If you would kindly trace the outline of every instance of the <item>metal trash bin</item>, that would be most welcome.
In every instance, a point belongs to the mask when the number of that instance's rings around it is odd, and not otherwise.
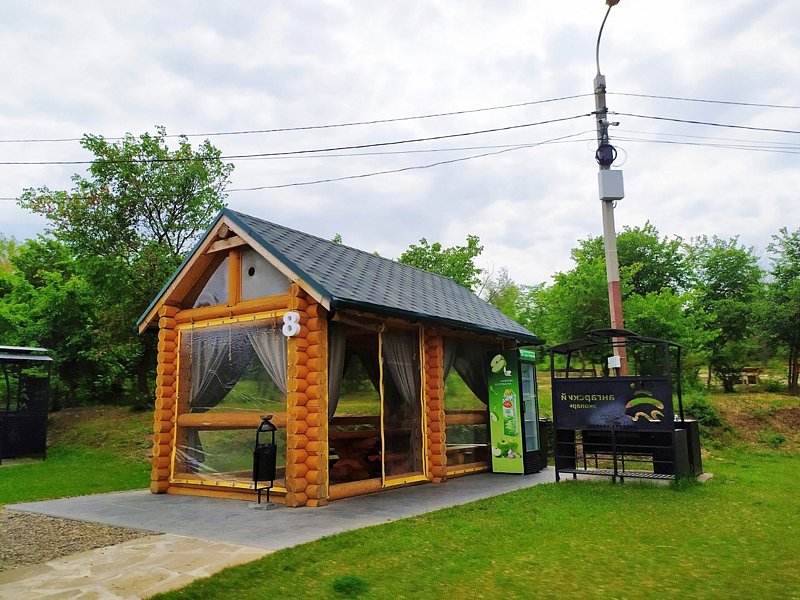
[[[267,490],[267,501],[269,504],[269,498],[270,490],[273,485],[276,473],[277,447],[275,441],[276,426],[271,421],[272,415],[263,415],[261,423],[257,429],[255,445],[253,455],[253,476],[254,488],[258,494],[258,504],[261,504],[261,492]],[[271,441],[267,443],[260,443],[260,433],[271,433]],[[259,482],[270,482],[265,486],[259,487]]]

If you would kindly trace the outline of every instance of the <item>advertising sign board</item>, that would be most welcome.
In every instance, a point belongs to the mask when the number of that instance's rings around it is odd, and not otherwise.
[[[516,350],[489,354],[488,370],[488,389],[490,433],[493,471],[505,473],[524,473],[522,425],[520,409],[519,360]]]

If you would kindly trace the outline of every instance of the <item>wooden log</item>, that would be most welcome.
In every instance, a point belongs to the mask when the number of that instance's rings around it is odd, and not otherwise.
[[[440,444],[444,444],[446,440],[446,434],[443,432],[431,432],[428,437],[429,441],[429,446]]]
[[[299,379],[293,378],[288,380],[287,384],[287,388],[289,392],[296,392],[305,393],[308,387],[309,387],[308,382],[304,379]]]
[[[309,370],[307,366],[298,364],[294,364],[289,366],[287,370],[287,376],[290,378],[304,379],[309,375]]]
[[[172,342],[174,343],[177,338],[177,331],[173,329],[160,329],[158,333],[158,338],[159,342]]]
[[[161,445],[153,444],[151,453],[153,458],[165,457],[169,457],[171,454],[171,445],[163,444]]]
[[[310,345],[326,343],[327,339],[327,333],[320,331],[309,331],[304,337],[308,341]]]
[[[309,455],[307,451],[303,448],[295,448],[287,447],[286,458],[287,464],[299,463],[305,463]]]
[[[316,401],[312,406],[318,407],[320,405],[319,400],[323,399],[325,395],[326,390],[326,386],[322,385],[307,385],[305,392],[309,399],[309,403]]]
[[[450,425],[479,424],[486,423],[488,419],[487,415],[485,411],[465,411],[461,412],[446,412],[445,417],[445,424]]]
[[[166,397],[156,397],[155,406],[156,410],[167,411],[170,415],[174,412],[173,409],[175,402],[174,396]]]
[[[161,468],[157,469],[151,469],[151,481],[166,480],[169,478],[169,468]]]
[[[433,421],[429,423],[430,430],[434,433],[439,432],[443,432],[445,429],[445,424],[441,423],[437,421]]]
[[[308,403],[308,398],[305,392],[293,392],[288,394],[287,401],[289,406],[304,406]]]
[[[327,468],[327,458],[326,454],[320,453],[316,454],[311,454],[306,458],[305,463],[308,467],[310,471],[311,470],[322,472]]]
[[[444,390],[440,388],[429,388],[426,390],[426,394],[430,400],[442,400],[444,396]]]
[[[154,457],[152,461],[152,466],[157,469],[169,468],[171,460],[169,456],[160,456],[158,457]]]
[[[319,358],[308,359],[307,365],[310,371],[327,372],[327,362],[324,358],[318,357]]]
[[[303,478],[297,478],[295,479],[291,479],[285,483],[287,483],[287,489],[295,493],[304,492],[308,485],[308,482]]]
[[[291,406],[288,411],[289,415],[289,419],[306,421],[305,420],[309,412],[308,408],[305,406],[301,406],[297,405],[295,406]]]
[[[304,420],[291,420],[287,425],[287,430],[290,434],[294,435],[301,434],[306,434],[309,428],[307,424]]]
[[[315,484],[317,485],[324,484],[326,479],[326,473],[321,470],[308,470],[304,478],[311,484]]]
[[[323,449],[325,449],[326,444],[324,442],[317,440],[312,440],[308,439],[308,436],[304,436],[307,440],[304,447],[309,453],[321,453]]]
[[[158,317],[174,317],[180,310],[178,307],[166,305],[163,305],[158,311]]]
[[[318,498],[309,498],[306,503],[306,507],[320,507],[324,506],[328,504],[328,500],[323,497]]]
[[[309,318],[322,318],[326,317],[326,312],[324,308],[319,303],[313,302],[306,307],[305,311]]]
[[[150,489],[151,493],[155,494],[159,494],[166,493],[170,486],[168,480],[162,480],[158,481],[151,481],[150,485]]]
[[[176,393],[176,389],[173,384],[172,386],[156,386],[156,397],[167,398],[174,398]]]
[[[379,477],[374,479],[370,479],[344,483],[336,484],[329,486],[328,500],[335,500],[381,491],[381,481]]]
[[[176,348],[177,348],[176,344],[174,340],[160,340],[157,345],[157,349],[159,353],[163,352],[176,353]]]
[[[447,466],[447,455],[436,454],[431,457],[431,463],[435,466]]]
[[[428,400],[427,405],[428,410],[435,414],[443,410],[444,408],[444,404],[442,400]]]
[[[161,317],[159,320],[159,329],[174,329],[177,325],[175,318],[169,317]]]
[[[290,299],[288,294],[281,294],[252,300],[244,301],[230,307],[231,314],[238,316],[244,314],[263,312],[287,310],[289,306]]]
[[[171,375],[175,373],[176,367],[174,363],[160,363],[162,364],[157,364],[156,369],[156,373],[159,375]]]
[[[323,406],[326,413],[327,409],[326,403],[322,399],[318,398],[313,398],[309,397],[306,407],[310,412],[323,412]]]
[[[306,487],[305,492],[309,499],[316,499],[318,495],[322,490],[322,486],[315,484],[310,484]]]
[[[301,433],[303,433],[312,441],[320,441],[320,436],[323,432],[323,428],[318,426],[314,427],[310,427],[307,420],[302,423],[305,425],[305,431]],[[308,415],[311,417],[314,413],[313,413]]]
[[[157,359],[158,363],[175,363],[178,354],[174,351],[170,352],[159,352]]]
[[[293,348],[290,346],[287,354],[287,358],[288,364],[295,365],[304,365],[308,363],[309,359],[308,355],[304,351]]]
[[[442,359],[437,356],[428,356],[425,361],[428,368],[438,370],[442,368],[443,364]]]
[[[306,375],[305,379],[309,384],[311,386],[315,386],[320,385],[327,382],[327,373],[322,371],[312,371]]]
[[[290,463],[286,465],[286,473],[289,478],[305,478],[305,477],[309,470],[308,466],[304,463]]]
[[[317,317],[312,317],[307,320],[306,326],[309,331],[321,331],[325,325],[325,320]]]
[[[161,420],[154,422],[154,433],[167,433],[171,432],[173,428],[172,423],[167,420]]]
[[[176,380],[175,374],[165,375],[167,374],[157,374],[155,382],[156,386],[173,386]]]
[[[302,434],[297,434],[293,435],[287,436],[287,448],[294,449],[304,449],[308,450],[307,446],[309,442],[308,438]]]
[[[309,358],[324,358],[324,346],[320,344],[307,345],[306,352]]]
[[[297,297],[293,297],[290,302],[290,306],[291,310],[298,311],[305,311],[309,307],[309,303],[305,299]]]
[[[306,424],[310,427],[319,427],[323,422],[327,421],[327,414],[323,415],[317,411],[308,414],[305,419]]]
[[[167,445],[171,444],[173,438],[172,433],[154,433],[152,438],[154,445]]]
[[[285,503],[287,506],[294,507],[301,507],[306,505],[308,498],[306,494],[302,492],[287,491]]]
[[[189,413],[178,415],[177,424],[182,427],[192,427],[201,430],[221,430],[256,429],[262,422],[261,416],[264,412],[247,412],[219,412]],[[286,413],[273,413],[272,423],[279,428],[287,427]]]

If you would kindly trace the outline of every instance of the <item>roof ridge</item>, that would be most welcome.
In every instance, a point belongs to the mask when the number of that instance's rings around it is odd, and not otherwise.
[[[337,243],[319,236],[277,223],[260,218],[247,213],[243,213],[226,207],[224,210],[235,214],[240,217],[244,217],[257,220],[301,235],[319,240],[328,244],[334,247],[340,246],[360,253],[370,257],[380,259],[396,265],[401,265],[402,267],[415,270],[428,276],[433,276],[447,281],[451,284],[457,285],[468,291],[485,302],[487,302],[472,290],[461,285],[452,278],[411,265],[406,264],[393,259],[343,243]]]

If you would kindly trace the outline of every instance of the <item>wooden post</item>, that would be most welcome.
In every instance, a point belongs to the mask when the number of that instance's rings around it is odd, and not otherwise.
[[[444,399],[444,378],[443,337],[425,329],[423,333],[423,343],[425,355],[424,386],[424,404],[426,412],[427,423],[426,427],[428,471],[434,483],[440,483],[446,480],[447,468]]]
[[[299,334],[288,339],[287,456],[286,481],[286,505],[292,507],[325,505],[328,498],[328,401],[327,378],[328,344],[327,315],[324,308],[299,288],[298,284],[291,284],[289,310],[299,313],[301,329]]]
[[[180,310],[176,307],[165,305],[159,309],[158,355],[155,400],[151,478],[150,488],[152,493],[165,493],[169,487],[170,458],[172,449],[176,395],[176,373],[178,353],[175,316]]]

